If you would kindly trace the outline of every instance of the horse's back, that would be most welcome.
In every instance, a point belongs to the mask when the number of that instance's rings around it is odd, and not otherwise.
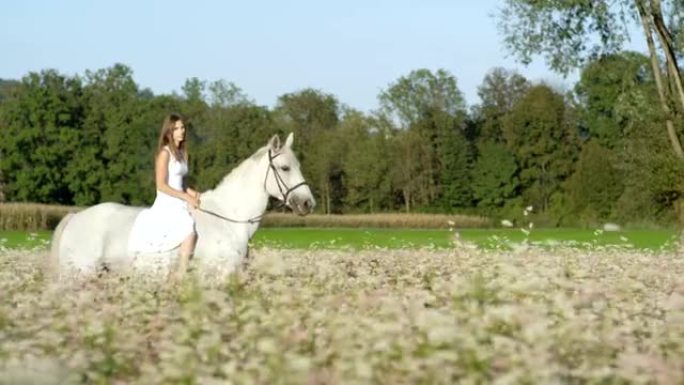
[[[87,208],[64,219],[66,223],[61,230],[61,237],[57,233],[53,242],[59,242],[56,246],[58,250],[57,258],[61,269],[71,267],[81,271],[93,271],[100,267],[103,263],[127,257],[127,246],[129,233],[136,217],[142,209],[141,207],[134,207],[112,202],[105,202]]]

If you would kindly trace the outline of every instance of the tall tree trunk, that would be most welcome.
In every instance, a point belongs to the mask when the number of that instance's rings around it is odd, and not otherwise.
[[[652,69],[654,76],[662,109],[665,116],[668,136],[674,152],[679,159],[684,159],[684,152],[674,127],[672,120],[672,112],[668,102],[660,72],[660,67],[652,35],[652,24],[648,13],[647,13],[642,0],[637,0],[636,4],[642,24],[650,55]]]
[[[654,23],[655,29],[660,40],[661,46],[664,50],[667,63],[668,72],[671,77],[678,94],[682,109],[684,112],[684,87],[681,76],[679,71],[679,67],[676,56],[674,53],[672,36],[665,23],[662,14],[661,0],[651,0],[651,10]]]
[[[676,55],[674,53],[672,36],[665,23],[663,18],[662,11],[661,0],[650,0],[651,7],[650,8],[653,24],[661,46],[665,54],[668,78],[673,89],[677,92],[681,106],[681,111],[684,111],[684,86],[683,86]],[[678,251],[680,255],[684,252],[684,198],[681,197],[674,202],[675,210],[677,214],[680,228]],[[643,5],[640,5],[639,12],[643,13]],[[668,127],[668,134],[671,128]]]
[[[326,214],[331,214],[331,200],[330,185],[331,184],[327,183],[325,185],[326,195],[325,193],[326,201]]]
[[[321,199],[323,211],[324,214],[329,214],[328,205],[328,192],[327,185],[324,183],[319,184],[320,188]]]
[[[405,209],[408,214],[410,211],[410,193],[407,188],[405,188],[403,189],[403,193],[405,204]]]

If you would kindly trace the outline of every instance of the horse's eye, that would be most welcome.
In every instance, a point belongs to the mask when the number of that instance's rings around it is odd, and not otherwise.
[[[282,166],[281,169],[282,171],[286,172],[290,170],[290,167],[288,166]]]

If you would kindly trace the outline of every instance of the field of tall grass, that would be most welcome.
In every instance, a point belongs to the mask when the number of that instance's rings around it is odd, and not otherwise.
[[[199,384],[480,384],[676,384],[684,382],[684,259],[673,252],[598,249],[582,251],[572,249],[497,251],[454,247],[446,250],[283,250],[264,248],[253,250],[253,261],[237,274],[223,281],[199,281],[191,275],[178,286],[170,286],[140,277],[107,276],[57,284],[47,279],[42,268],[47,251],[0,251],[0,384],[64,383],[135,384],[170,383]]]
[[[275,212],[268,212],[261,223],[262,227],[337,227],[360,228],[364,227],[379,228],[415,228],[446,229],[450,227],[467,228],[487,227],[492,224],[488,218],[468,215],[424,214],[414,213],[410,214],[398,213],[367,214],[351,215],[329,215],[313,214],[302,218],[291,213]],[[84,207],[51,205],[27,203],[0,203],[0,230],[53,230],[61,219],[67,213],[80,211]]]
[[[265,216],[262,226],[267,227],[302,227],[325,228],[335,227],[346,228],[401,228],[424,229],[475,228],[491,227],[493,223],[490,219],[480,216],[452,214],[391,213],[369,214],[359,214],[327,215],[315,214],[302,217],[287,213],[269,213]]]
[[[70,212],[80,211],[81,207],[28,203],[0,203],[0,230],[50,230],[54,229],[62,218]]]

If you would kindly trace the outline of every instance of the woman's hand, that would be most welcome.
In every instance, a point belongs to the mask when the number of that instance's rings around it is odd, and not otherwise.
[[[200,193],[190,188],[186,188],[186,194],[187,196],[185,200],[187,201],[189,206],[194,209],[198,209],[201,202],[200,201]]]
[[[200,205],[200,200],[199,193],[195,193],[193,194],[187,193],[185,199],[190,207],[194,209],[198,209]]]

